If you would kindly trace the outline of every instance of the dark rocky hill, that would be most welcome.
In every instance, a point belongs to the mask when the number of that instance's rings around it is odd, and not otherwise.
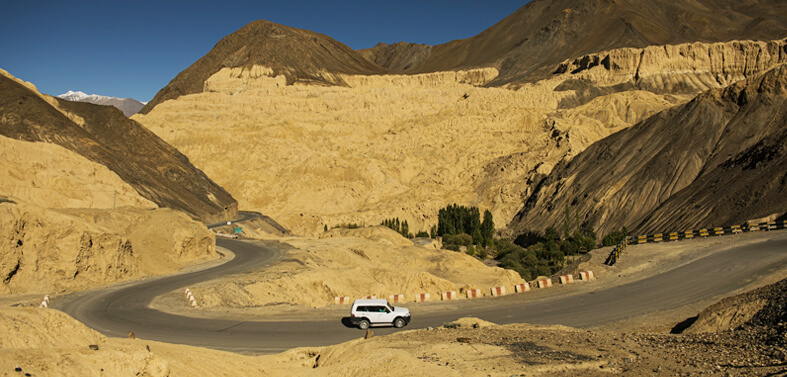
[[[734,40],[773,40],[787,37],[787,2],[775,0],[699,0],[686,2],[667,0],[533,0],[495,25],[476,36],[435,46],[431,49],[429,57],[421,64],[410,68],[407,73],[419,73],[491,66],[500,69],[500,75],[489,86],[537,80],[551,75],[561,61],[592,53],[624,47],[640,47],[695,42],[722,42]]]
[[[163,207],[178,209],[206,222],[213,222],[235,217],[237,213],[237,202],[222,188],[209,179],[204,173],[192,165],[186,157],[140,124],[127,118],[121,111],[113,107],[55,99],[56,107],[31,89],[8,77],[0,75],[0,135],[25,141],[53,143],[75,152],[95,162],[106,166],[138,191],[140,195]]]
[[[734,40],[755,40],[770,41],[787,37],[787,2],[776,0],[699,0],[687,2],[677,2],[670,0],[533,0],[495,25],[473,37],[434,46],[407,43],[383,44],[357,52],[327,36],[306,30],[289,27],[262,20],[253,22],[219,41],[211,51],[178,75],[139,112],[146,114],[159,103],[184,95],[202,92],[207,79],[223,67],[247,67],[261,65],[273,69],[275,75],[284,74],[289,82],[306,82],[342,85],[340,74],[424,73],[495,66],[501,74],[487,85],[493,86],[534,81],[550,76],[566,60],[593,53],[625,47],[641,47],[692,42],[724,42]]]
[[[406,73],[423,64],[428,58],[432,49],[431,45],[401,42],[389,45],[382,42],[371,48],[357,51],[367,59],[388,70],[392,73]]]
[[[266,21],[260,20],[249,24],[219,41],[211,51],[179,74],[150,101],[140,112],[146,114],[159,103],[184,95],[202,92],[207,79],[223,67],[248,67],[259,65],[273,69],[275,75],[286,75],[288,84],[298,81],[332,84],[342,84],[341,79],[334,74],[380,74],[388,71],[364,58],[359,53],[327,36],[315,32],[285,26]]]
[[[787,211],[787,65],[781,65],[758,76],[732,85],[726,88],[707,91],[686,104],[666,110],[630,128],[612,135],[594,144],[568,162],[561,163],[539,184],[509,226],[513,237],[527,230],[543,231],[546,227],[563,225],[566,205],[571,206],[572,214],[577,208],[582,222],[594,227],[601,236],[624,225],[635,234],[651,234],[656,232],[689,230],[701,227],[741,224],[748,220],[772,215],[783,216]]]

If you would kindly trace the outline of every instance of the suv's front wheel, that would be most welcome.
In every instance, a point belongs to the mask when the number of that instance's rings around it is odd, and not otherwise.
[[[393,326],[397,328],[402,328],[405,324],[405,323],[404,319],[400,318],[396,318],[393,323]]]
[[[370,325],[370,323],[367,319],[363,319],[359,321],[358,324],[359,329],[364,330],[368,329]]]

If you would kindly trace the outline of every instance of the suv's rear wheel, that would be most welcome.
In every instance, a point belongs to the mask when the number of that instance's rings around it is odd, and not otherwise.
[[[405,325],[405,321],[401,318],[396,318],[393,323],[393,326],[397,328],[401,328]]]
[[[370,325],[370,322],[366,319],[362,319],[362,320],[358,322],[358,325],[359,329],[364,330],[368,329]]]

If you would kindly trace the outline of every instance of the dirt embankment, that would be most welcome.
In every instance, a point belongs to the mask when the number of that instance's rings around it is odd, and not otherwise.
[[[355,298],[371,295],[386,299],[391,294],[404,294],[407,301],[413,301],[415,294],[428,292],[435,301],[443,291],[456,291],[463,294],[466,289],[487,289],[494,286],[505,285],[510,287],[523,281],[516,272],[495,267],[487,267],[479,260],[463,253],[418,246],[388,228],[380,227],[335,231],[328,233],[339,236],[319,239],[284,238],[279,241],[292,246],[279,263],[261,270],[227,277],[190,287],[204,309],[223,310],[227,309],[250,310],[285,304],[311,308],[323,307],[333,304],[335,297],[347,296]],[[182,303],[181,292],[174,292],[155,301],[176,304]]]
[[[189,264],[218,258],[213,234],[202,225],[180,212],[168,209],[151,210],[128,208],[113,210],[50,210],[12,198],[0,202],[0,238],[7,240],[0,245],[0,294],[11,294],[70,292],[145,276],[171,273]]]

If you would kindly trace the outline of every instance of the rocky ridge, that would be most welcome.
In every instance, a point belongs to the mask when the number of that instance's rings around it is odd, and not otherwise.
[[[736,41],[720,43],[691,43],[676,45],[649,46],[641,49],[631,48],[618,49],[582,56],[560,63],[553,74],[558,75],[565,80],[556,90],[572,90],[576,92],[575,97],[562,101],[559,107],[571,107],[586,103],[593,98],[609,93],[636,89],[661,94],[696,94],[711,89],[724,87],[771,68],[781,63],[787,62],[787,40],[775,40],[773,41]]]
[[[178,209],[206,222],[233,217],[237,214],[237,202],[223,189],[210,180],[204,173],[193,166],[184,155],[136,122],[128,119],[116,108],[62,100],[39,93],[32,84],[23,82],[0,69],[0,136],[30,142],[51,143],[77,153],[97,164],[104,165],[132,187],[143,197],[160,206]]]
[[[203,82],[222,68],[249,68],[255,65],[269,67],[278,75],[285,75],[288,84],[301,83],[344,85],[336,74],[364,75],[429,73],[484,68],[496,68],[500,73],[490,86],[531,83],[548,78],[558,64],[568,58],[628,47],[641,48],[653,45],[670,45],[695,42],[710,43],[737,40],[772,40],[787,37],[787,5],[773,0],[751,0],[731,3],[724,0],[705,0],[687,3],[677,3],[667,0],[655,0],[644,4],[639,0],[538,0],[530,2],[512,14],[476,36],[435,46],[422,45],[402,42],[390,45],[380,44],[371,48],[355,51],[325,35],[260,20],[249,24],[218,42],[210,52],[176,77],[140,111],[145,114],[164,101],[203,91]]]
[[[562,224],[565,206],[570,206],[578,211],[583,223],[595,227],[601,235],[624,226],[637,235],[743,223],[750,219],[787,213],[785,174],[787,170],[787,131],[784,126],[787,122],[787,65],[780,65],[768,71],[722,89],[712,89],[698,96],[687,104],[663,111],[632,127],[603,139],[569,161],[559,164],[528,198],[510,226],[515,235],[528,229],[541,230],[546,226]]]
[[[384,68],[388,69],[390,73],[405,73],[423,64],[429,56],[433,47],[425,44],[419,44],[400,42],[389,45],[381,42],[371,48],[358,50],[359,53],[365,58]]]
[[[537,0],[530,2],[512,14],[476,36],[435,46],[430,49],[429,57],[421,64],[410,69],[409,73],[418,73],[487,67],[497,68],[501,75],[489,85],[530,83],[549,78],[559,63],[580,56],[623,48],[639,48],[699,42],[704,43],[726,42],[736,40],[754,40],[767,41],[787,37],[787,4],[766,0],[760,1],[732,2],[721,0],[704,0],[691,2],[624,0]],[[404,55],[411,53],[406,49],[402,49]]]

